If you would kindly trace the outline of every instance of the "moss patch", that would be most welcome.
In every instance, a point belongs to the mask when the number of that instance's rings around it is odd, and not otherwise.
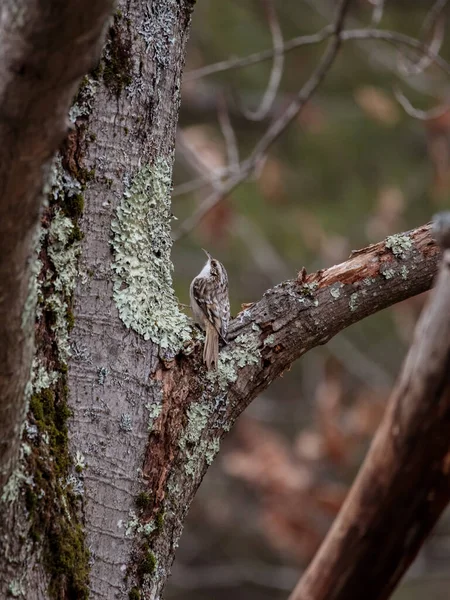
[[[68,470],[71,463],[67,442],[67,420],[70,415],[66,400],[67,389],[63,375],[54,389],[46,389],[32,395],[30,402],[30,419],[37,427],[39,434],[34,440],[27,461],[29,469],[33,474],[33,479],[27,482],[25,488],[25,502],[31,523],[30,537],[33,542],[43,541],[43,558],[46,569],[50,577],[49,594],[51,598],[85,599],[89,598],[89,553],[86,547],[84,530],[75,518],[79,509],[79,499],[66,482]]]
[[[132,68],[131,57],[131,45],[130,36],[123,19],[122,13],[115,12],[113,23],[108,32],[108,38],[103,58],[103,80],[107,88],[118,98],[125,87],[132,82],[131,72]]]
[[[79,240],[82,236],[77,223],[85,206],[82,194],[84,183],[75,179],[64,169],[59,156],[54,162],[49,187],[49,202],[42,219],[41,247],[39,256],[40,272],[37,277],[38,301],[36,316],[36,352],[32,373],[28,420],[24,429],[24,468],[27,475],[23,487],[25,504],[29,514],[30,540],[42,546],[43,563],[49,577],[49,598],[72,600],[89,598],[89,553],[86,547],[84,531],[80,519],[82,486],[79,477],[75,477],[68,445],[68,419],[71,413],[68,407],[67,361],[71,353],[68,334],[75,324],[72,309],[72,295],[78,274]]]
[[[138,567],[138,575],[142,583],[143,582],[154,573],[157,565],[157,560],[154,554],[151,550],[148,544],[144,544],[143,549],[143,553],[140,561]]]
[[[135,500],[136,507],[142,510],[146,510],[147,509],[151,506],[152,502],[152,498],[151,498],[150,494],[149,494],[145,492],[140,492],[142,493],[139,493]]]

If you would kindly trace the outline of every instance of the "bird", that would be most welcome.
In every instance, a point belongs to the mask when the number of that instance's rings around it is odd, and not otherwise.
[[[217,369],[219,349],[219,337],[226,343],[228,327],[230,318],[230,307],[228,287],[228,276],[225,268],[218,260],[213,258],[208,251],[202,249],[207,256],[207,261],[201,271],[192,281],[190,287],[190,302],[195,321],[206,333],[203,355],[203,361],[206,365],[208,371]]]

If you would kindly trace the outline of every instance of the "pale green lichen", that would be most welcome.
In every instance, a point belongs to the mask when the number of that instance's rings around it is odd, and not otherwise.
[[[72,123],[75,123],[77,117],[89,115],[92,111],[93,103],[99,84],[95,79],[89,76],[85,76],[83,80],[76,98],[69,111],[69,118]]]
[[[59,373],[55,371],[51,370],[47,370],[42,364],[40,364],[37,358],[34,358],[32,366],[32,373],[31,377],[32,393],[38,394],[40,392],[44,389],[49,388],[57,382],[59,378]]]
[[[127,432],[131,432],[132,430],[132,420],[131,415],[127,413],[122,413],[120,419],[119,426],[122,431]]]
[[[70,176],[65,170],[62,165],[62,158],[58,153],[53,160],[50,171],[50,177],[45,189],[45,192],[51,194],[54,200],[59,200],[63,201],[65,196],[70,198],[79,194],[82,192],[82,186],[80,182]]]
[[[3,488],[2,492],[2,496],[0,498],[1,502],[8,504],[13,503],[18,497],[22,484],[32,485],[33,481],[32,476],[26,476],[23,471],[21,464],[11,474],[7,482]]]
[[[218,387],[219,391],[225,391],[229,385],[237,380],[238,373],[238,369],[253,364],[258,364],[261,357],[259,336],[254,334],[242,334],[237,337],[234,344],[225,348],[220,352],[217,369],[209,371],[206,376],[207,380]]]
[[[214,438],[208,442],[205,454],[205,458],[207,465],[211,465],[220,448],[220,438],[216,437],[217,438]]]
[[[349,302],[349,307],[351,312],[354,312],[358,307],[358,293],[354,292],[356,293],[351,294]]]
[[[392,252],[396,257],[404,259],[406,256],[407,252],[413,248],[413,244],[409,236],[400,234],[396,234],[386,238],[385,246],[392,251]]]
[[[76,278],[78,274],[77,264],[80,253],[80,246],[79,242],[70,243],[74,227],[72,220],[64,215],[60,209],[57,209],[52,220],[48,233],[48,254],[55,268],[56,276],[53,282],[55,291],[70,295],[75,288]]]
[[[382,276],[387,280],[392,279],[395,275],[395,270],[393,269],[385,269],[385,270],[381,272]]]
[[[369,286],[377,282],[376,278],[367,277],[363,279],[361,283],[366,286]]]
[[[69,333],[67,319],[67,312],[68,306],[66,301],[59,295],[55,294],[51,294],[46,300],[46,306],[52,311],[54,321],[51,327],[57,341],[58,359],[65,365],[72,353],[69,341]]]
[[[97,369],[97,380],[98,384],[103,386],[109,373],[109,369],[106,367],[102,366]]]
[[[125,535],[128,537],[138,534],[142,534],[148,537],[158,528],[157,524],[152,520],[143,524],[140,519],[134,510],[130,510],[128,514],[129,518],[126,525]],[[122,521],[120,521],[120,527],[122,527]]]
[[[24,306],[22,313],[22,323],[21,321],[22,330],[26,332],[30,330],[34,323],[36,312],[36,307],[39,289],[40,285],[38,280],[38,276],[42,267],[42,262],[37,258],[40,246],[42,230],[39,222],[33,235],[32,246],[32,253],[33,257],[30,264],[30,268],[28,284],[28,291]]]
[[[338,299],[341,295],[341,292],[339,287],[331,287],[330,290],[330,294],[334,299]]]
[[[199,402],[195,402],[190,405],[187,414],[188,422],[183,435],[180,439],[178,444],[181,449],[185,448],[187,443],[197,443],[200,439],[209,418],[212,412],[212,407],[210,404]]]
[[[188,422],[183,434],[179,441],[178,445],[184,453],[186,460],[184,467],[185,474],[191,477],[197,477],[204,460],[209,465],[211,464],[220,447],[220,439],[216,437],[210,440],[201,439],[204,432],[207,427],[208,420],[214,410],[214,406],[209,403],[203,403],[199,401],[192,404],[187,411]]]
[[[148,411],[147,431],[151,432],[153,428],[155,420],[159,417],[162,411],[162,404],[152,403],[148,403],[144,406]]]
[[[199,475],[203,460],[207,460],[207,464],[211,464],[215,454],[212,456],[213,449],[212,445],[213,441],[202,440],[191,450],[185,450],[185,455],[187,459],[184,468],[185,474],[193,478]],[[208,462],[209,458],[211,462]]]
[[[275,342],[275,338],[274,334],[270,334],[265,338],[263,346],[264,344],[265,348],[267,346],[271,346]]]
[[[408,278],[409,271],[407,267],[406,266],[402,266],[400,273],[403,280],[407,280]]]
[[[126,525],[125,535],[128,536],[134,535],[137,531],[140,525],[140,521],[139,518],[134,510],[130,510],[128,514],[129,518],[129,519]],[[121,520],[120,523],[120,527],[122,523],[122,521]]]
[[[21,597],[25,597],[25,591],[20,581],[16,580],[14,580],[9,584],[8,589],[9,595],[16,598]]]
[[[167,161],[160,159],[155,164],[142,167],[135,176],[131,185],[124,193],[123,197],[111,226],[113,234],[112,246],[115,254],[113,265],[114,277],[114,289],[113,294],[120,316],[126,327],[131,328],[148,340],[150,339],[175,355],[192,333],[187,316],[179,310],[177,300],[173,293],[171,272],[173,268],[170,258],[171,239],[170,230],[171,211],[170,204],[171,168]]]
[[[75,455],[74,464],[75,469],[79,472],[80,471],[84,470],[86,467],[86,460],[83,454],[78,450],[77,450]]]

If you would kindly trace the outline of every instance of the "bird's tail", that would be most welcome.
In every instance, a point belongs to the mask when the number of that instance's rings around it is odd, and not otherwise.
[[[203,355],[203,360],[206,365],[208,370],[211,370],[217,368],[218,357],[219,349],[219,337],[217,332],[213,325],[208,322],[206,326],[206,336]]]

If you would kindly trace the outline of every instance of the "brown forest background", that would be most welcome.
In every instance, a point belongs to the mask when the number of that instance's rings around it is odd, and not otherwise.
[[[321,88],[271,150],[259,173],[219,204],[194,230],[174,244],[175,288],[181,303],[188,303],[188,284],[204,263],[203,246],[225,263],[229,275],[232,313],[261,296],[268,287],[293,276],[304,265],[308,272],[345,260],[353,249],[423,223],[450,204],[450,111],[425,120],[410,117],[396,100],[392,88],[397,84],[415,107],[425,110],[438,106],[448,93],[450,83],[436,67],[406,78],[399,71],[402,60],[395,48],[376,42],[346,42]],[[324,346],[309,353],[251,405],[223,446],[223,450],[208,473],[190,510],[166,595],[172,600],[218,598],[273,600],[285,598],[318,547],[347,493],[382,415],[388,395],[409,344],[425,296],[420,295],[351,327]],[[185,70],[174,182],[175,231],[211,191],[203,177],[219,177],[228,164],[221,122],[231,121],[242,157],[246,157],[272,118],[286,105],[317,64],[324,44],[299,48],[286,55],[280,90],[267,118],[258,123],[245,118],[240,107],[256,109],[270,77],[271,61],[195,79],[188,73],[210,63],[272,47],[265,3],[255,0],[203,1],[196,4]],[[450,586],[450,516],[446,514],[393,597],[397,600],[447,599]],[[316,32],[331,21],[334,3],[320,0],[277,0],[273,2],[284,39]],[[384,8],[380,27],[418,37],[432,2],[387,1]],[[374,5],[367,0],[355,2],[345,28],[370,26]],[[450,43],[444,40],[440,55],[450,60]]]

